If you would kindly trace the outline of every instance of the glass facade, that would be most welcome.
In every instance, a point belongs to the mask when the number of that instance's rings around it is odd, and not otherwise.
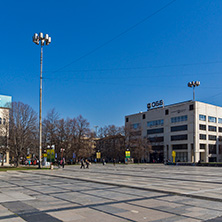
[[[162,119],[160,120],[156,120],[147,122],[147,127],[158,126],[162,126],[164,124],[164,120]]]
[[[187,125],[180,125],[182,126],[177,126],[171,127],[171,132],[183,131],[187,130]]]
[[[164,128],[156,128],[158,129],[153,129],[147,130],[147,135],[151,134],[155,134],[162,133],[164,132]]]
[[[206,130],[206,125],[200,124],[199,127],[200,130]]]
[[[208,122],[211,122],[216,123],[217,121],[216,122],[217,118],[216,117],[208,116]]]
[[[206,144],[200,144],[200,149],[206,149]]]
[[[208,139],[214,141],[218,140],[217,139],[217,137],[213,135],[208,135]]]
[[[132,128],[135,130],[139,128],[140,124],[139,123],[135,123],[131,125],[131,129]]]
[[[204,121],[206,121],[206,115],[204,115],[200,114],[199,116],[199,120]]]
[[[209,150],[209,154],[216,154],[216,145],[209,144],[208,146]]]
[[[188,137],[187,134],[182,134],[184,135],[177,135],[171,136],[171,141],[178,141],[183,140],[187,140]]]
[[[206,140],[206,134],[200,134],[199,137],[199,139],[204,140]]]
[[[0,95],[0,107],[3,108],[11,108],[12,98],[13,97],[9,96]]]
[[[183,115],[185,116],[172,117],[171,119],[171,123],[175,123],[180,122],[187,121],[187,115]]]
[[[150,142],[163,142],[164,141],[164,137],[149,137],[148,140]]]
[[[222,118],[218,118],[218,123],[221,123],[222,125]]]
[[[209,124],[208,129],[210,131],[212,131],[216,132],[217,131],[217,127],[215,126],[210,126]]]

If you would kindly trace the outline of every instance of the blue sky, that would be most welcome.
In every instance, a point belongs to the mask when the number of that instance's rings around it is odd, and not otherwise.
[[[33,34],[41,32],[49,34],[52,38],[52,43],[48,46],[44,46],[43,65],[43,116],[54,107],[62,119],[68,117],[73,118],[80,114],[89,121],[92,128],[96,125],[101,126],[112,124],[119,126],[124,125],[124,116],[146,110],[146,103],[163,99],[166,105],[192,99],[192,90],[186,86],[189,81],[198,80],[202,83],[196,90],[196,100],[222,106],[222,70],[222,0],[177,0],[145,21],[140,22],[168,4],[172,0],[111,0],[107,1],[97,0],[81,0],[15,1],[9,0],[2,3],[0,10],[1,33],[0,37],[1,43],[0,63],[1,81],[1,94],[12,96],[14,101],[21,101],[29,105],[38,112],[39,108],[40,47],[31,42]],[[129,31],[102,47],[97,48],[125,31]],[[138,24],[135,28],[128,30],[136,24]],[[86,56],[95,49],[99,49]]]

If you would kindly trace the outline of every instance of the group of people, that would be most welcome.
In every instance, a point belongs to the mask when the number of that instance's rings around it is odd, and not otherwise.
[[[83,158],[82,157],[80,161],[81,165],[80,169],[85,168],[83,169],[88,168],[89,168],[90,163],[91,164],[88,159],[83,160],[85,159]],[[85,166],[86,164],[86,168]]]

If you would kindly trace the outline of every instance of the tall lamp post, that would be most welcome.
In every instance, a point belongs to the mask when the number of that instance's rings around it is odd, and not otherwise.
[[[38,45],[39,45],[39,42],[41,46],[40,63],[40,93],[39,117],[39,168],[43,167],[42,166],[42,158],[41,160],[42,152],[42,68],[43,52],[43,48],[44,44],[47,45],[49,45],[51,42],[51,36],[50,38],[48,34],[43,35],[43,33],[39,33],[39,36],[36,32],[33,37],[33,42]]]
[[[194,114],[193,129],[193,143],[194,159],[194,164],[196,161],[196,153],[195,138],[195,103],[194,105]],[[200,85],[200,81],[193,81],[188,83],[188,87],[193,88],[193,101],[195,101],[195,87],[196,87]]]
[[[200,81],[193,81],[188,83],[188,87],[192,87],[191,88],[193,87],[193,101],[195,101],[195,87],[196,87],[200,85]]]

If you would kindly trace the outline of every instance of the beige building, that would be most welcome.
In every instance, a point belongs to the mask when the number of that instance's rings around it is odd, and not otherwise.
[[[176,161],[185,162],[196,162],[200,161],[205,162],[222,162],[222,107],[217,106],[196,101],[188,101],[165,106],[161,103],[156,103],[148,104],[148,111],[126,116],[125,119],[125,126],[137,137],[147,138],[148,141],[152,147],[152,153],[151,151],[149,160],[155,162],[162,162],[168,160],[172,160],[172,151],[176,151]],[[152,105],[157,108],[151,108]],[[161,107],[157,106],[161,104]]]
[[[11,96],[8,96],[0,95],[0,164],[1,166],[3,161],[4,165],[9,165],[9,154],[8,145],[9,127],[9,110],[11,106],[11,100],[12,100]]]

